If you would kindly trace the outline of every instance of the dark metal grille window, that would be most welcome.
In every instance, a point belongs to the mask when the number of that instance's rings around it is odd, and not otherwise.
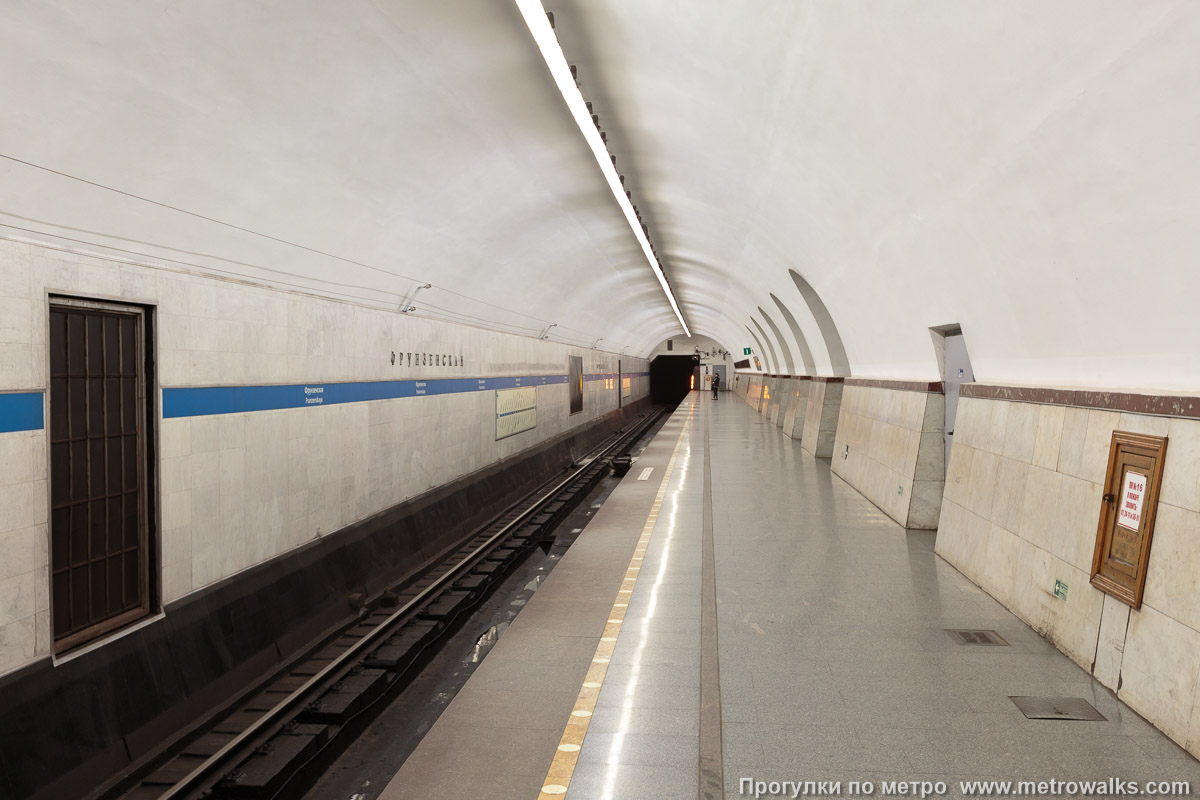
[[[583,390],[584,377],[582,357],[568,356],[569,403],[569,414],[582,412],[584,395]]]
[[[50,310],[50,413],[51,553],[53,632],[57,651],[68,649],[149,612],[144,440],[144,349],[141,311],[83,303],[77,306],[53,304]]]

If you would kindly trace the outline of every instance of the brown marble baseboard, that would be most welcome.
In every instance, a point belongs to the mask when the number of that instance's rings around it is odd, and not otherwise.
[[[887,389],[901,391],[944,394],[944,383],[940,381],[922,381],[883,379],[861,378],[848,377],[844,379],[845,385],[850,386]]]
[[[1141,414],[1200,419],[1200,396],[1156,395],[1121,392],[1108,392],[1096,390],[1009,386],[972,383],[961,385],[960,396],[1067,406]]]

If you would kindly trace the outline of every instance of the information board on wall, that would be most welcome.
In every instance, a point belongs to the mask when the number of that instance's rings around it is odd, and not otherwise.
[[[537,390],[535,386],[505,390],[497,390],[495,394],[496,406],[496,440],[500,440],[536,427],[536,410]]]
[[[622,377],[621,382],[621,398],[625,399],[630,397],[632,393],[631,382],[631,377]]]

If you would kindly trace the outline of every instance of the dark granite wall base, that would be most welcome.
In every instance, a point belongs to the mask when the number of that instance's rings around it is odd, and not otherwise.
[[[419,571],[524,494],[563,470],[577,457],[650,407],[643,399],[581,429],[458,480],[169,604],[162,618],[55,667],[48,657],[0,679],[0,795],[8,800],[84,798],[115,775],[146,757],[176,732],[249,688],[253,682],[356,613],[349,595],[374,596],[394,582]]]

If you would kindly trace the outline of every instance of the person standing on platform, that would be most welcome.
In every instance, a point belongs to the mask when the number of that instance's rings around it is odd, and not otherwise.
[[[720,384],[720,374],[714,372],[712,377],[711,384],[713,395],[713,399],[718,399],[718,391]]]

